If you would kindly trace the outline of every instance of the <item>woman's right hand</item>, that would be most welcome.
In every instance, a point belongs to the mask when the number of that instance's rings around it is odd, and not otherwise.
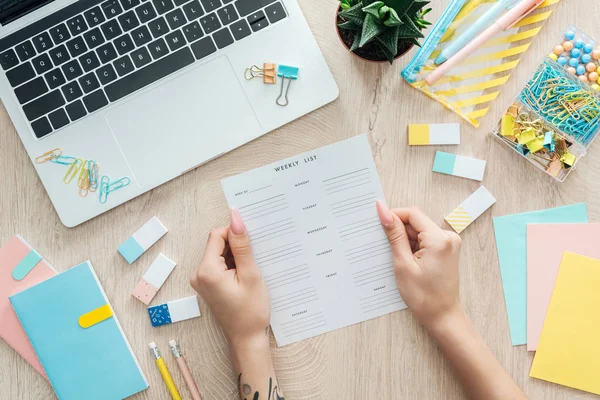
[[[377,208],[380,220],[391,244],[397,286],[401,296],[415,317],[428,329],[433,329],[447,317],[462,311],[459,294],[459,256],[461,245],[461,239],[456,233],[443,230],[421,211],[415,208],[401,208],[390,210],[381,201],[377,201]]]

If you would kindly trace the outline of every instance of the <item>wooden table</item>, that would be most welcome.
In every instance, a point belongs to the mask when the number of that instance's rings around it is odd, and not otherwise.
[[[392,65],[365,63],[348,54],[339,42],[332,22],[337,5],[333,0],[300,0],[301,5],[340,88],[340,99],[327,106],[72,230],[62,226],[3,107],[0,111],[0,242],[5,243],[14,233],[20,233],[61,272],[87,259],[91,259],[151,386],[135,399],[169,399],[147,346],[152,340],[158,343],[184,397],[188,394],[166,343],[171,337],[179,340],[206,399],[236,399],[236,378],[231,370],[223,334],[205,304],[201,302],[202,318],[153,330],[148,321],[145,306],[129,295],[144,270],[160,251],[178,261],[178,266],[154,301],[165,301],[195,294],[187,280],[200,262],[209,229],[228,223],[227,205],[219,183],[222,178],[362,133],[368,133],[389,205],[417,205],[442,224],[444,216],[478,187],[480,183],[431,173],[434,148],[408,148],[406,136],[407,123],[459,122],[459,118],[405,84],[398,75],[416,50]],[[461,295],[467,311],[495,355],[529,397],[536,399],[594,398],[583,393],[527,377],[533,357],[522,347],[511,347],[491,217],[586,201],[591,222],[600,220],[600,144],[595,144],[566,183],[559,184],[540,174],[487,134],[544,54],[551,50],[567,26],[573,23],[592,36],[600,39],[600,2],[590,1],[583,4],[563,0],[517,69],[477,131],[461,121],[463,137],[457,152],[488,160],[485,184],[499,202],[464,232],[461,260]],[[450,368],[424,329],[415,322],[409,311],[402,311],[279,349],[271,339],[278,377],[288,399],[457,399],[465,397]],[[4,342],[0,341],[0,397],[10,399],[53,399],[51,387]],[[132,266],[127,264],[115,249],[154,214],[169,228],[171,232]],[[430,20],[436,21],[449,0],[434,0]]]

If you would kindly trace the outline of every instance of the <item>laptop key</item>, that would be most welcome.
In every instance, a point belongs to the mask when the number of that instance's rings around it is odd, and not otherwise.
[[[164,18],[163,17],[159,17],[148,24],[148,26],[154,37],[155,38],[157,38],[169,32],[169,29]]]
[[[55,44],[57,45],[64,42],[69,39],[70,39],[71,36],[65,24],[63,23],[62,23],[50,29],[49,32]]]
[[[180,6],[186,3],[187,2],[191,0],[174,0],[175,6]]]
[[[115,17],[123,12],[123,10],[121,6],[118,1],[119,0],[109,0],[105,2],[101,4],[101,6],[106,17],[108,19]]]
[[[136,46],[140,47],[152,40],[152,37],[148,29],[145,25],[143,25],[131,32],[131,35]]]
[[[165,42],[161,37],[153,42],[151,42],[148,46],[148,47],[153,58],[156,59],[160,58],[167,54],[169,51]]]
[[[173,53],[140,69],[131,74],[126,77],[112,83],[105,87],[106,93],[111,102],[116,101],[149,85],[189,65],[194,62],[194,58],[189,48],[185,47]]]
[[[138,7],[135,10],[137,15],[141,23],[144,24],[149,21],[153,19],[157,16],[156,12],[153,7],[151,2],[147,2]]]
[[[129,56],[125,56],[120,58],[116,60],[113,64],[113,65],[119,76],[123,76],[133,71],[134,70],[134,66]]]
[[[188,25],[183,28],[183,31],[188,42],[192,42],[204,36],[203,32],[200,26],[199,22],[196,21]]]
[[[86,24],[85,20],[82,15],[79,15],[67,21],[67,25],[70,31],[72,36],[75,36],[81,33],[82,33],[88,29],[87,22]]]
[[[230,29],[231,29],[232,33],[236,40],[240,40],[250,35],[251,31],[249,26],[245,19],[243,19],[231,25]]]
[[[15,49],[19,58],[21,62],[24,62],[28,60],[36,55],[36,52],[33,46],[30,41],[26,41],[16,46]]]
[[[222,4],[220,0],[201,0],[201,2],[206,12],[210,12],[222,6]]]
[[[62,64],[66,62],[72,58],[70,56],[65,45],[61,45],[57,47],[50,50],[49,53],[53,63],[57,66]]]
[[[182,26],[187,22],[184,15],[182,10],[180,9],[175,9],[165,15],[167,21],[172,31]]]
[[[198,0],[193,0],[183,6],[183,10],[186,16],[189,21],[192,21],[198,18],[203,15],[204,15],[204,12]]]
[[[186,44],[186,41],[181,31],[177,30],[168,34],[165,38],[166,41],[171,51],[175,51],[182,47]]]
[[[213,38],[218,48],[221,49],[227,46],[228,46],[234,42],[234,40],[228,28],[225,28],[213,34]]]
[[[37,73],[37,74],[42,74],[52,69],[52,63],[47,53],[45,53],[37,57],[32,60],[32,63]]]
[[[105,41],[102,34],[100,30],[100,28],[95,28],[85,33],[83,36],[87,45],[89,49],[92,49],[97,47],[103,44]]]
[[[81,101],[82,100],[78,100],[73,103],[69,104],[66,106],[66,110],[68,114],[71,121],[75,121],[85,116],[87,113],[83,104]]]
[[[84,17],[86,20],[90,28],[94,27],[100,24],[106,20],[106,19],[99,6],[97,6],[85,12],[84,13]]]
[[[124,10],[129,10],[139,5],[140,4],[140,0],[121,0],[121,4]]]
[[[262,16],[254,20],[254,22],[250,22],[250,26],[253,31],[256,32],[268,26],[269,24],[268,20],[267,20],[262,11],[260,11],[256,14],[261,14]]]
[[[76,81],[73,81],[61,87],[61,89],[65,98],[67,102],[71,102],[75,100],[83,95],[83,93],[79,85]]]
[[[201,25],[204,31],[208,34],[209,34],[221,28],[221,25],[215,13],[212,13],[200,19]]]
[[[114,41],[114,44],[120,56],[121,55],[125,54],[131,51],[135,48],[135,46],[129,34],[125,34]]]
[[[174,7],[172,0],[152,0],[152,4],[153,3],[156,10],[159,14],[163,14],[167,12],[172,10]]]
[[[85,72],[88,72],[100,66],[100,62],[95,52],[91,51],[79,58],[79,62],[80,62]]]
[[[11,49],[10,49],[0,54],[0,64],[5,71],[16,66],[19,62],[15,52]]]
[[[142,47],[132,52],[131,57],[134,63],[137,68],[140,68],[146,65],[152,61],[152,59],[148,51],[145,47]]]
[[[29,121],[33,121],[46,114],[52,111],[61,107],[66,103],[58,88],[28,103],[23,106],[23,110],[25,114]]]
[[[83,71],[78,61],[77,60],[73,60],[68,63],[62,66],[62,70],[67,80],[70,81],[75,79],[83,74]]]
[[[285,11],[281,3],[278,2],[269,6],[265,9],[265,12],[269,20],[272,24],[277,22],[283,19],[287,16]]]
[[[96,73],[100,82],[104,85],[105,85],[117,79],[117,75],[112,65],[111,64],[107,64],[96,70]]]
[[[52,132],[52,128],[47,118],[45,117],[31,123],[31,126],[37,138],[41,138],[47,135]]]
[[[235,5],[241,17],[243,17],[256,11],[276,1],[277,0],[236,0]]]
[[[60,86],[66,82],[65,78],[63,74],[59,68],[57,68],[45,74],[44,76],[47,82],[50,89],[54,89]]]
[[[222,0],[224,4],[227,4],[233,1],[234,0]]]
[[[85,93],[90,93],[100,87],[100,84],[95,74],[94,73],[90,73],[81,77],[78,81],[84,92]]]
[[[69,124],[69,119],[64,109],[61,108],[49,114],[48,117],[52,126],[55,130],[59,129]]]
[[[210,36],[200,40],[192,44],[191,47],[197,60],[199,60],[213,53],[217,50]]]
[[[82,37],[77,37],[73,39],[66,43],[66,45],[72,57],[75,58],[86,52],[88,49]]]
[[[116,20],[112,20],[105,23],[101,26],[101,29],[107,41],[109,41],[113,39],[122,34],[122,31],[117,21]]]
[[[239,19],[239,17],[233,5],[229,5],[225,7],[218,10],[217,12],[221,21],[222,25],[227,25]]]
[[[108,100],[106,96],[102,90],[98,90],[85,97],[84,96],[83,101],[87,110],[91,113],[107,105],[108,104]]]
[[[108,42],[100,47],[96,50],[98,55],[100,59],[103,64],[110,62],[118,57],[117,53],[112,43]]]
[[[7,78],[9,81],[12,87],[18,86],[27,81],[28,81],[36,76],[35,72],[31,64],[32,63],[27,62],[27,63],[19,65],[18,67],[12,69],[6,73]]]
[[[43,32],[32,38],[33,43],[38,53],[41,53],[49,49],[53,46],[50,36],[47,32]]]
[[[36,79],[30,81],[19,87],[15,89],[15,93],[20,103],[24,104],[45,93],[49,90],[43,78],[38,76]]]
[[[130,11],[118,17],[118,19],[124,32],[127,32],[135,28],[140,25],[140,24],[133,10]]]

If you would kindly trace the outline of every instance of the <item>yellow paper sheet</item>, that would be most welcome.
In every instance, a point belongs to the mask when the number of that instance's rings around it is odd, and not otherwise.
[[[529,376],[600,395],[600,380],[598,374],[600,370],[600,313],[598,309],[600,302],[600,260],[565,252],[563,256],[551,301],[547,313],[535,358]]]

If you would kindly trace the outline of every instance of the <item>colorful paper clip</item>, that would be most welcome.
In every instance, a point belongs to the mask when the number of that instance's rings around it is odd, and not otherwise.
[[[94,192],[98,189],[98,183],[99,165],[93,160],[89,160],[87,169],[88,171],[89,191]]]
[[[264,63],[262,68],[260,68],[256,65],[246,68],[244,75],[246,80],[251,80],[259,77],[263,77],[263,83],[268,84],[276,84],[276,65],[273,63]]]
[[[277,76],[282,78],[281,88],[279,96],[276,101],[276,104],[280,106],[286,106],[289,104],[288,95],[292,81],[298,79],[299,68],[285,65],[279,65]],[[284,88],[286,80],[288,80],[288,84],[284,95]],[[283,96],[285,102],[281,102]]]
[[[36,164],[41,164],[52,160],[62,155],[64,151],[60,148],[56,148],[54,149],[49,151],[36,158],[35,161]]]
[[[81,168],[83,168],[85,162],[81,159],[75,159],[75,161],[70,164],[68,169],[63,179],[64,184],[69,184],[75,177],[79,173]]]
[[[118,180],[111,182],[109,177],[107,175],[103,175],[100,182],[100,187],[99,200],[101,204],[107,203],[108,195],[113,192],[129,185],[131,181],[129,177],[124,177]]]
[[[76,161],[76,157],[66,156],[60,155],[58,156],[50,159],[50,162],[63,165],[70,165]]]
[[[107,189],[110,182],[110,178],[108,176],[104,175],[100,180],[99,195],[99,201],[101,204],[105,204],[107,202],[108,196],[109,193]]]

